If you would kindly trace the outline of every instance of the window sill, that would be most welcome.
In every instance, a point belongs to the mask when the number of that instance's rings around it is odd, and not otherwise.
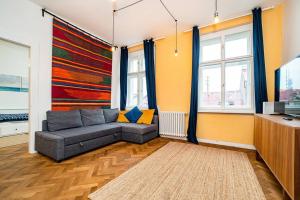
[[[202,109],[198,110],[198,113],[208,113],[223,114],[244,114],[253,115],[254,113],[254,111],[252,110],[228,110],[212,109]]]

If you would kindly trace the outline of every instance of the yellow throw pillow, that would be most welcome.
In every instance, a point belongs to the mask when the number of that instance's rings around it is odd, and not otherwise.
[[[126,115],[127,111],[120,111],[118,117],[117,122],[124,123],[129,123],[129,120],[126,118],[125,113]]]
[[[156,109],[150,109],[148,110],[142,110],[142,114],[143,113],[141,117],[138,119],[137,123],[140,124],[145,124],[150,125],[152,122],[155,110]]]

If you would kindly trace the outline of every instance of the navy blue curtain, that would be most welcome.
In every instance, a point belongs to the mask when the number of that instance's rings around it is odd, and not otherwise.
[[[193,33],[192,62],[192,77],[191,90],[190,109],[189,120],[187,134],[187,138],[189,142],[196,144],[198,144],[198,141],[196,135],[197,123],[198,103],[198,77],[199,63],[200,47],[199,34],[199,30],[197,26],[196,26],[194,27],[193,28]]]
[[[265,66],[264,51],[263,33],[262,26],[262,22],[261,15],[262,11],[261,8],[256,8],[252,10],[253,16],[253,45],[254,67],[254,77],[255,95],[255,99],[256,113],[262,113],[263,109],[263,102],[268,101],[267,89],[266,78]]]
[[[277,69],[275,72],[275,101],[279,101],[280,99],[280,69]]]
[[[155,109],[155,114],[159,113],[158,112],[157,108],[156,93],[155,69],[154,54],[154,43],[152,39],[148,40],[145,40],[143,41],[144,49],[145,65],[146,75],[147,95],[148,99],[148,108],[151,109]]]
[[[121,47],[121,51],[120,68],[120,110],[125,110],[126,106],[127,94],[127,83],[128,65],[128,51],[127,47]]]

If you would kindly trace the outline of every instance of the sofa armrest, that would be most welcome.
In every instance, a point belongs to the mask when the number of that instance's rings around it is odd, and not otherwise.
[[[35,134],[35,149],[39,152],[56,160],[56,161],[60,161],[64,159],[64,138],[60,136],[52,134],[48,132],[42,131],[37,131]]]

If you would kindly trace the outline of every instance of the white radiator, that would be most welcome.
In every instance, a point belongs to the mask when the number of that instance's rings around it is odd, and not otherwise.
[[[159,129],[160,135],[164,136],[179,137],[186,137],[185,128],[185,113],[183,112],[176,112],[164,111],[160,111],[159,114]]]

